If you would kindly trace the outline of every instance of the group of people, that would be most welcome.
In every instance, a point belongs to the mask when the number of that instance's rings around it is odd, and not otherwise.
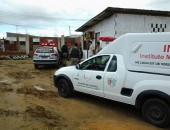
[[[83,57],[83,53],[81,45],[81,43],[78,44],[76,41],[73,46],[69,49],[67,43],[64,44],[61,49],[61,58],[62,62],[64,60],[70,60],[70,65],[74,65],[79,63]],[[90,42],[88,53],[88,57],[90,57],[96,54],[101,50],[100,43],[101,42],[96,42],[95,46],[93,45],[91,41]]]
[[[95,45],[96,46],[93,45],[91,41],[90,40],[90,44],[88,52],[88,57],[90,57],[96,54],[101,50],[100,43],[98,40]]]
[[[70,65],[74,65],[80,62],[83,56],[83,51],[82,50],[81,43],[78,44],[76,41],[73,46],[69,49],[68,48],[67,43],[64,44],[61,49],[61,59],[64,60],[70,60]]]

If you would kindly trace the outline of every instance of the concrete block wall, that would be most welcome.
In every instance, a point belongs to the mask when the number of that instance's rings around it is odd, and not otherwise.
[[[86,32],[90,31],[94,31],[96,33],[100,32],[100,36],[110,36],[118,38],[120,36],[127,33],[149,33],[166,32],[170,32],[170,17],[159,16],[143,15],[132,14],[128,14],[116,13],[118,14],[113,14],[112,16],[105,19],[104,20],[85,31]],[[104,42],[100,41],[102,47],[106,46],[106,42]],[[95,40],[93,40],[93,45],[95,42]]]

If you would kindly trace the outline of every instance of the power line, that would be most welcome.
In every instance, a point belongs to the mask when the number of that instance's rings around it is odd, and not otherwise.
[[[46,29],[51,30],[55,30],[57,29],[52,29],[44,28],[36,27],[23,25],[18,24],[14,24],[5,22],[1,22],[0,20],[0,23],[10,25],[17,26],[26,27],[39,29]]]
[[[26,25],[17,24],[5,22],[0,21],[0,24],[1,22],[0,27],[2,23],[3,24],[16,26],[25,27],[31,28],[44,29],[52,30],[56,30],[57,29],[52,29],[48,28],[38,27]],[[74,26],[70,25],[72,26],[68,25],[65,24],[61,26],[70,27],[76,28],[81,26]]]
[[[35,25],[37,24],[37,26],[43,25],[47,25],[47,21],[48,22],[52,22],[48,25],[49,27],[51,23],[53,23],[52,25],[55,26],[59,26],[59,25],[53,25],[57,23],[54,22],[57,22],[58,24],[58,22],[63,20],[66,21],[76,21],[78,22],[83,21],[87,21],[87,19],[82,19],[66,18],[61,18],[51,17],[36,15],[31,14],[17,13],[8,12],[0,11],[0,24],[13,25],[11,26],[21,27],[30,28],[41,29],[52,30],[56,31],[57,29],[57,27],[55,29],[49,28],[39,27],[33,26]],[[60,26],[71,27],[78,27],[80,26],[75,26],[79,24],[72,23],[75,25],[72,26],[70,26],[70,23],[66,24],[68,25],[62,23],[62,26],[61,24]],[[19,25],[18,23],[21,22],[24,20],[24,23],[28,25],[24,25],[20,23]],[[16,21],[18,22],[17,24]],[[31,24],[33,25],[32,27]],[[10,23],[9,21],[10,19]],[[40,21],[37,21],[38,20]]]
[[[5,18],[9,17],[11,20],[11,16],[12,17],[20,18],[18,17],[22,18],[26,17],[24,18],[38,19],[54,20],[59,20],[74,21],[88,21],[88,19],[81,19],[67,18],[63,18],[49,17],[37,15],[30,14],[18,13],[6,12],[0,11],[0,17],[5,17]]]
[[[32,26],[31,24],[35,24],[40,25],[39,23],[45,24],[46,22],[50,22],[54,24],[56,24],[53,22],[57,22],[58,24],[59,20],[72,21],[88,21],[85,19],[76,19],[70,18],[72,19],[66,18],[58,18],[52,17],[40,16],[31,14],[17,13],[8,12],[0,11],[0,19],[1,19],[0,23],[2,23],[10,25],[25,27],[33,28],[42,29],[47,29],[45,28]],[[24,19],[24,23],[30,24],[29,25],[25,25],[19,24],[12,22],[14,23],[10,23],[8,22],[9,20],[12,21],[23,21]],[[63,22],[61,26],[67,26],[67,28],[70,24],[70,23],[67,25],[63,25]],[[35,21],[35,20],[39,20],[40,21]],[[32,21],[34,22],[29,22]],[[73,25],[72,27],[74,27]],[[18,19],[20,20],[17,20]]]

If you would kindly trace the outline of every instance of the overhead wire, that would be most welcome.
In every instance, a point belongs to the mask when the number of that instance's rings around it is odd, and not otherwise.
[[[0,23],[10,25],[16,26],[27,27],[31,28],[44,29],[53,30],[57,30],[55,29],[46,28],[36,27],[30,26],[18,24],[14,24],[5,22],[1,22],[0,20]]]
[[[33,24],[37,24],[35,22],[31,23],[27,22],[30,21],[34,21],[39,20],[39,22],[41,21],[45,23],[48,22],[49,22],[56,24],[53,22],[64,21],[75,21],[73,22],[78,21],[76,22],[80,21],[78,22],[83,21],[87,21],[87,19],[82,19],[66,18],[62,18],[50,17],[39,15],[31,14],[21,13],[5,12],[1,10],[0,11],[0,23],[9,25],[18,26],[31,28],[44,29],[48,29],[50,28],[36,27],[31,25]],[[18,21],[21,19],[22,21],[24,18],[24,23],[26,20],[27,25],[23,24],[25,25],[21,24],[17,24],[20,23],[15,21],[19,20]],[[62,26],[71,26],[69,25],[63,25],[62,23]],[[55,29],[51,29],[49,30],[57,30]],[[74,27],[76,26],[72,26],[70,27]],[[9,21],[10,19],[10,23]]]
[[[49,20],[49,19],[54,20],[59,20],[74,21],[86,21],[89,19],[83,19],[69,18],[62,18],[50,17],[38,15],[31,14],[19,13],[5,12],[4,12],[0,10],[0,16],[8,17],[6,16],[11,17],[22,17],[20,18],[24,17],[28,17],[29,15],[29,18],[46,19]]]

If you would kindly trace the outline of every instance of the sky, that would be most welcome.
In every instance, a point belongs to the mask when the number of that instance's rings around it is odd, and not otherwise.
[[[82,32],[74,31],[84,24],[89,20],[94,17],[108,7],[132,8],[137,9],[159,10],[170,11],[170,0],[0,0],[0,38],[6,37],[6,32],[18,33],[27,34],[38,36],[59,37],[62,35],[66,36],[75,35],[81,35]]]

